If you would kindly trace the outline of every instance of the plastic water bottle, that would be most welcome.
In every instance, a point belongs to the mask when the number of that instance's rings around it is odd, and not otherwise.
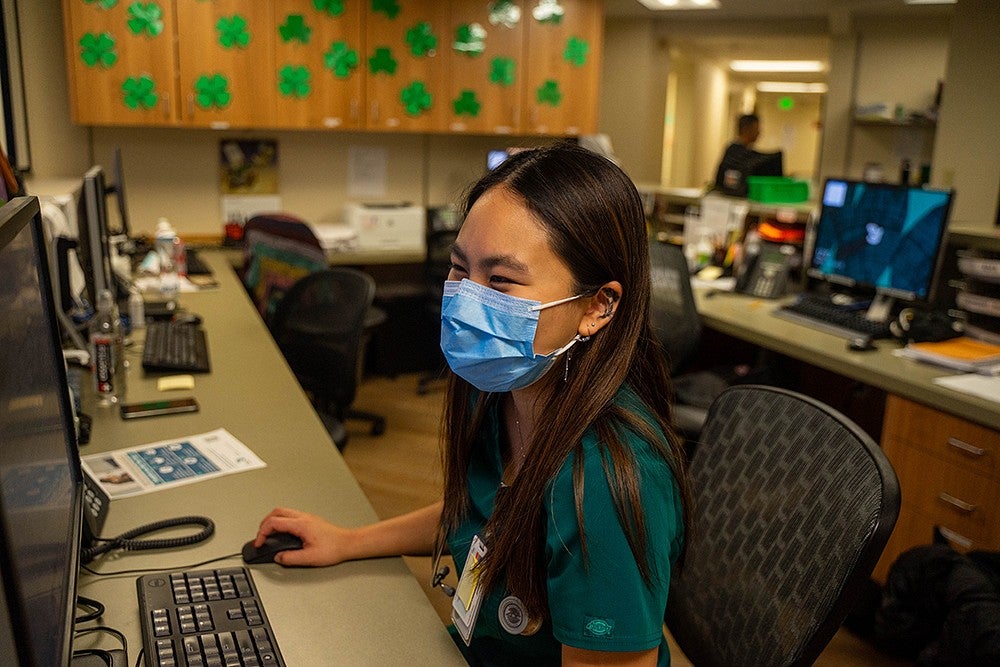
[[[93,369],[93,376],[99,405],[106,406],[117,403],[124,398],[125,392],[126,375],[123,339],[118,311],[111,290],[103,290],[98,297],[97,309],[91,321],[89,334]]]
[[[145,320],[144,301],[142,295],[138,290],[133,288],[130,292],[128,300],[128,308],[129,318],[132,330],[141,329],[145,327]]]
[[[179,292],[179,276],[177,270],[177,258],[179,242],[178,237],[167,219],[160,218],[156,230],[155,244],[160,266],[160,287],[161,295],[165,298],[175,298]]]

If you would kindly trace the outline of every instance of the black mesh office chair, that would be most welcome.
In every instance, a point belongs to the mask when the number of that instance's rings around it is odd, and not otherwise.
[[[351,407],[355,397],[360,367],[360,357],[364,339],[366,315],[374,297],[375,283],[371,276],[354,269],[338,267],[312,273],[296,282],[277,305],[271,323],[272,335],[303,388],[311,395],[315,407],[321,415],[331,415],[341,422],[347,419],[363,419],[371,422],[371,433],[378,436],[385,430],[385,419],[381,416],[356,410]]]
[[[712,405],[690,467],[694,500],[694,532],[688,536],[686,559],[671,585],[665,622],[687,657],[698,666],[811,665],[840,626],[867,580],[895,524],[899,507],[899,488],[895,473],[879,447],[849,419],[820,402],[785,389],[744,384],[726,389]]]

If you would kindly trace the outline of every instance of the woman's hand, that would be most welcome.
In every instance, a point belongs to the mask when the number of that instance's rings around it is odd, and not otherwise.
[[[285,532],[293,534],[300,538],[303,544],[302,549],[281,551],[275,557],[275,562],[285,566],[326,566],[338,564],[356,557],[352,555],[353,531],[333,524],[315,515],[288,508],[275,508],[261,522],[253,544],[257,547],[261,546],[268,535],[275,532]]]

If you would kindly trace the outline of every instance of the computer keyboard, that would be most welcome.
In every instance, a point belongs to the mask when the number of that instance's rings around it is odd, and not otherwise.
[[[278,646],[250,573],[246,568],[234,567],[197,571],[148,574],[138,578],[136,582],[146,664],[152,667],[263,667],[284,665]]]
[[[162,371],[175,372],[210,372],[210,364],[205,331],[197,324],[173,321],[149,321],[147,325],[141,365],[147,371],[158,372]]]
[[[887,323],[868,319],[865,310],[854,307],[834,304],[825,296],[810,294],[802,294],[793,302],[772,311],[775,316],[830,333],[846,339],[861,337],[868,337],[875,339],[892,337]]]

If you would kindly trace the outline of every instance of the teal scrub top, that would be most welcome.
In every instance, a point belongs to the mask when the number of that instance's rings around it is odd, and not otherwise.
[[[623,428],[618,436],[634,451],[640,476],[640,490],[647,531],[647,556],[652,566],[653,579],[651,588],[644,583],[616,513],[609,484],[601,460],[601,446],[591,428],[583,436],[584,478],[584,523],[589,555],[589,568],[584,562],[574,502],[571,454],[550,485],[544,511],[547,517],[545,557],[550,617],[533,636],[509,635],[500,624],[498,614],[499,602],[509,594],[503,590],[494,590],[483,600],[469,648],[451,628],[458,645],[470,664],[492,665],[560,663],[561,643],[584,649],[607,651],[643,651],[659,646],[659,665],[670,665],[669,651],[662,630],[672,565],[680,554],[683,538],[682,507],[678,488],[670,467],[644,439]],[[469,519],[449,536],[448,544],[459,573],[463,570],[474,535],[483,536],[483,527],[492,511],[502,477],[501,446],[502,433],[499,400],[485,420],[482,437],[472,456],[468,478],[471,503]],[[623,388],[616,398],[616,403],[654,423],[648,411],[631,391]]]

